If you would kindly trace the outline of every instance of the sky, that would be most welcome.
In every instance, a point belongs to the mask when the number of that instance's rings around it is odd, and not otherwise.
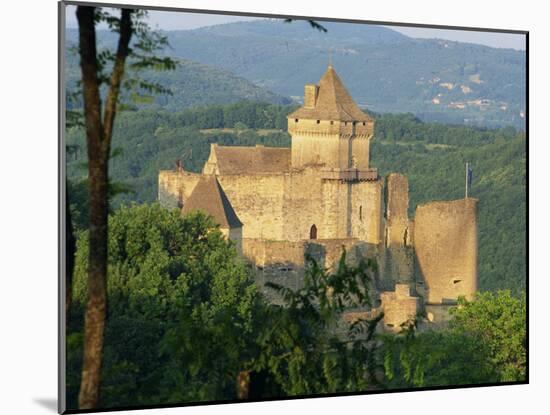
[[[464,42],[480,44],[492,47],[503,48],[511,48],[519,50],[525,50],[525,36],[516,34],[484,32],[476,31],[452,30],[394,26],[386,26],[407,36],[415,38],[434,38]],[[238,16],[232,16],[208,14],[156,11],[150,11],[148,17],[150,25],[154,28],[158,28],[164,30],[187,30],[207,26],[232,22],[250,20],[256,20],[259,18],[250,18]],[[77,24],[74,6],[67,6],[67,27],[76,28]]]

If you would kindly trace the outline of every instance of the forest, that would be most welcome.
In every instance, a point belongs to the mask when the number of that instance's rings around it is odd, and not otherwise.
[[[307,269],[304,288],[295,292],[273,284],[272,289],[282,291],[284,305],[271,305],[260,294],[246,265],[237,255],[234,246],[222,236],[210,218],[198,213],[183,217],[177,210],[169,211],[154,203],[121,207],[110,216],[108,296],[109,300],[99,407],[109,408],[216,400],[257,399],[316,394],[522,381],[526,375],[525,295],[512,296],[509,291],[479,294],[474,302],[463,301],[454,313],[448,329],[418,332],[412,327],[405,327],[399,335],[381,334],[376,331],[378,319],[357,321],[342,335],[333,330],[342,312],[359,304],[366,305],[371,284],[373,264],[365,263],[350,268],[343,259],[332,275],[311,261]],[[73,299],[68,321],[68,379],[67,388],[69,408],[76,408],[83,344],[82,320],[86,296],[87,232],[83,230],[78,236]],[[327,297],[328,287],[333,287],[330,302]],[[244,390],[239,380],[246,379]]]
[[[509,289],[518,294],[525,289],[526,273],[526,243],[525,238],[526,216],[526,135],[510,127],[499,129],[485,129],[422,122],[410,114],[370,114],[376,119],[375,136],[371,150],[371,165],[379,169],[381,175],[398,172],[408,176],[410,189],[410,216],[413,217],[417,204],[433,200],[449,200],[464,197],[465,162],[469,162],[475,174],[470,195],[479,199],[479,281],[481,290]],[[177,112],[145,110],[122,112],[114,131],[112,157],[110,163],[110,175],[116,195],[111,200],[112,210],[130,202],[143,203],[156,201],[158,170],[174,168],[176,160],[181,160],[186,170],[199,172],[208,156],[211,143],[248,146],[258,144],[269,146],[290,146],[290,137],[286,131],[286,115],[296,107],[264,103],[243,102],[234,104],[205,106]],[[68,131],[67,142],[72,150],[68,157],[67,169],[70,180],[69,186],[73,193],[74,222],[81,228],[86,224],[86,182],[84,133],[82,127],[73,127]]]
[[[304,288],[293,291],[274,285],[270,288],[281,291],[285,304],[275,305],[267,302],[260,293],[247,266],[237,255],[233,244],[222,236],[210,218],[198,213],[182,217],[177,210],[167,210],[155,203],[125,206],[115,210],[109,218],[108,309],[99,407],[112,408],[139,405],[152,405],[217,400],[255,399],[316,394],[522,381],[526,375],[525,295],[514,296],[508,291],[486,292],[471,302],[463,300],[454,313],[448,328],[435,331],[416,331],[411,324],[399,334],[383,334],[376,330],[379,318],[357,321],[341,334],[334,331],[342,311],[368,303],[374,263],[362,263],[350,268],[343,258],[332,275],[311,261],[306,271]],[[82,231],[78,238],[72,305],[68,321],[68,379],[67,388],[69,408],[75,408],[81,371],[83,338],[83,311],[86,297],[87,231]],[[329,302],[328,287],[333,287]]]

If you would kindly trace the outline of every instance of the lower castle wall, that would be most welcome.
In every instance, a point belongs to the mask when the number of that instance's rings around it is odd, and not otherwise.
[[[243,255],[255,268],[256,281],[261,290],[270,301],[279,302],[280,300],[274,291],[265,287],[265,282],[273,282],[294,289],[302,288],[307,255],[311,256],[315,261],[330,272],[335,271],[344,249],[346,250],[346,263],[357,265],[361,259],[371,258],[378,261],[380,254],[379,247],[352,239],[338,239],[307,241],[273,241],[250,238],[244,238],[242,242]],[[375,292],[378,287],[378,273],[374,272],[374,280],[371,287],[374,301]]]
[[[394,291],[381,292],[381,303],[384,314],[384,324],[386,329],[388,330],[397,332],[401,330],[403,325],[408,323],[415,319],[420,308],[420,298],[415,296],[411,295],[409,284],[396,284]]]
[[[391,246],[383,250],[383,255],[379,260],[384,263],[383,276],[379,286],[381,290],[394,290],[396,284],[414,284],[415,279],[414,270],[414,251],[412,247],[408,246]],[[412,291],[416,292],[416,288]]]

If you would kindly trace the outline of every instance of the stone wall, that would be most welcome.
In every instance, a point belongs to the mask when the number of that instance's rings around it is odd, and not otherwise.
[[[243,256],[252,264],[255,271],[256,281],[263,293],[271,300],[279,303],[280,299],[273,290],[265,288],[265,283],[271,281],[295,290],[303,287],[303,279],[306,266],[306,256],[310,256],[322,267],[331,272],[335,272],[344,249],[346,250],[346,264],[351,265],[356,265],[362,260],[369,258],[378,260],[380,253],[380,247],[357,240],[348,238],[349,239],[337,239],[309,241],[271,241],[260,239],[243,239]],[[373,272],[374,280],[371,287],[372,299],[374,303],[379,273]]]
[[[286,178],[284,174],[244,175],[219,175],[218,179],[230,202],[237,215],[243,224],[243,238],[261,238],[277,240],[285,239],[283,232],[284,217],[283,204]]]
[[[430,304],[439,304],[453,302],[461,295],[471,299],[477,288],[477,199],[468,198],[451,201],[433,202],[417,206],[415,218],[414,244],[418,265],[418,269],[425,284],[426,302]]]
[[[409,223],[408,216],[409,192],[407,179],[404,175],[393,173],[387,176],[386,185],[386,227],[387,231],[386,240],[386,246],[406,246],[408,241],[408,227]]]
[[[402,283],[411,284],[415,283],[414,267],[415,263],[414,258],[414,251],[412,247],[408,246],[391,246],[384,249],[383,257],[379,260],[384,263],[382,277],[379,286],[380,290],[394,290],[396,284]],[[413,292],[417,292],[415,288]]]
[[[382,241],[383,209],[383,198],[382,191],[384,183],[383,178],[376,181],[356,182],[351,184],[351,207],[348,213],[351,223],[351,234],[350,236],[371,244],[378,244]]]
[[[283,236],[279,239],[294,241],[309,239],[311,227],[315,225],[317,232],[317,238],[322,239],[329,237],[331,234],[324,220],[323,202],[324,198],[322,183],[320,177],[321,171],[319,167],[311,167],[300,170],[293,170],[287,177],[284,195],[284,207],[283,211],[284,219]]]
[[[291,162],[293,168],[301,168],[308,165],[322,164],[328,168],[348,168],[354,165],[359,169],[369,169],[369,149],[374,127],[372,122],[348,122],[333,120],[288,119],[288,131],[292,138]]]
[[[375,244],[381,241],[382,203],[382,180],[359,182],[351,182],[323,179],[323,171],[321,166],[312,166],[286,173],[268,174],[238,174],[218,175],[217,177],[235,212],[243,224],[243,238],[261,238],[269,240],[296,241],[310,239],[311,230],[314,225],[317,230],[315,239],[333,239],[356,238]],[[164,207],[182,207],[196,185],[200,175],[181,171],[160,171],[159,176],[159,200]]]
[[[420,298],[412,295],[409,284],[395,284],[395,291],[390,291],[382,292],[380,295],[382,306],[381,306],[384,313],[384,325],[387,330],[398,332],[402,329],[402,325],[415,319],[420,309]]]
[[[183,201],[188,198],[198,182],[200,177],[199,174],[184,171],[172,170],[160,170],[158,178],[158,200],[163,207],[170,208],[181,208],[183,205]]]
[[[238,254],[242,256],[243,255],[243,251],[242,232],[243,228],[241,227],[237,227],[239,228],[234,228],[228,229],[227,237],[232,241],[233,241]]]
[[[248,239],[243,239],[243,255],[251,264],[255,273],[256,284],[260,290],[269,301],[278,304],[282,303],[282,299],[275,290],[265,286],[266,282],[271,282],[296,290],[302,287],[303,282],[305,242],[272,241],[268,241],[261,239]]]

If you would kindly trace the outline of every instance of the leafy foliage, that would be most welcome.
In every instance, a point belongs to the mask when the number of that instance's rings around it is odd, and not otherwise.
[[[526,380],[526,348],[527,344],[526,321],[526,299],[525,294],[515,298],[509,291],[499,291],[495,293],[477,293],[474,301],[468,301],[463,298],[459,300],[459,306],[451,311],[453,318],[451,322],[451,327],[454,332],[465,333],[473,338],[476,342],[484,344],[490,350],[488,359],[498,374],[498,380],[503,382],[510,381],[519,381]]]
[[[342,314],[370,304],[372,278],[377,266],[371,261],[349,266],[344,253],[335,271],[330,273],[309,258],[302,288],[294,290],[275,284],[269,285],[283,298],[281,303],[267,304],[259,294],[245,266],[237,257],[233,246],[223,238],[210,218],[197,213],[182,218],[177,210],[171,211],[154,204],[118,208],[110,217],[108,297],[109,301],[100,407],[175,403],[189,401],[237,399],[236,378],[241,371],[250,371],[260,375],[254,398],[260,398],[368,390],[484,383],[524,379],[525,373],[525,299],[511,297],[510,293],[480,294],[473,303],[461,300],[448,330],[421,332],[408,330],[398,335],[376,335],[376,328],[381,315],[373,319],[359,319],[351,324],[342,321]],[[85,299],[88,244],[85,230],[78,237],[74,285],[74,298],[68,328],[68,406],[74,408],[78,390],[83,344],[82,324]]]
[[[270,288],[274,289],[282,296],[283,304],[269,306],[265,320],[269,322],[258,336],[260,355],[254,365],[254,369],[266,371],[273,377],[287,395],[300,395],[364,390],[377,384],[374,359],[374,331],[380,318],[370,320],[360,319],[347,327],[341,320],[344,310],[370,305],[370,286],[372,279],[371,272],[376,268],[373,262],[361,262],[356,268],[346,264],[346,256],[344,252],[334,273],[329,273],[318,265],[312,258],[308,258],[308,267],[305,272],[303,288],[294,291],[286,287],[273,283],[269,283]]]
[[[109,219],[108,313],[105,340],[103,371],[100,398],[102,407],[176,402],[206,399],[229,399],[235,396],[235,379],[242,362],[246,360],[253,315],[258,300],[255,287],[231,244],[226,241],[210,218],[197,213],[183,218],[178,211],[169,211],[155,204],[119,208]],[[74,407],[79,380],[82,339],[82,315],[86,294],[86,276],[88,245],[86,232],[81,232],[78,239],[74,284],[74,304],[69,325],[68,352],[68,392],[70,407]]]
[[[382,355],[388,387],[399,388],[471,384],[526,381],[526,319],[525,296],[513,297],[508,290],[495,293],[478,293],[474,301],[460,299],[457,307],[451,309],[451,318],[448,328],[435,331],[418,332],[412,326],[398,335],[385,335],[382,341]]]
[[[485,344],[463,333],[453,332],[444,330],[415,333],[414,328],[409,328],[403,333],[396,335],[386,335],[382,341],[382,357],[386,379],[386,388],[398,388],[431,387],[453,385],[463,385],[498,382],[494,367],[489,362],[489,350]]]

